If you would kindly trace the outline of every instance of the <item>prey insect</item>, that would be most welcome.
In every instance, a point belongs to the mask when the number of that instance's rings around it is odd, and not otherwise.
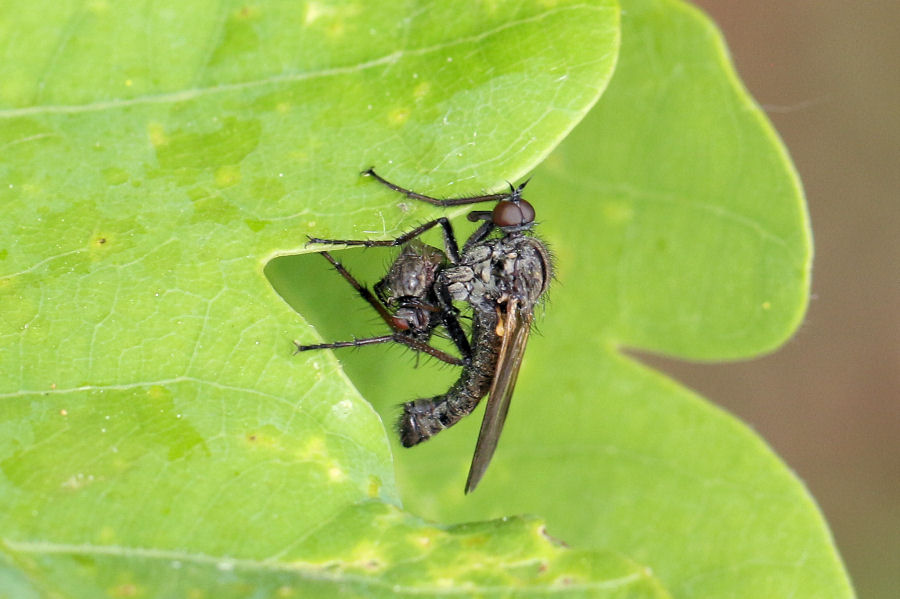
[[[297,346],[298,351],[366,345],[374,343],[399,343],[463,368],[457,381],[444,394],[405,403],[397,425],[403,446],[410,447],[427,440],[472,412],[485,395],[489,397],[464,491],[472,492],[483,476],[496,449],[512,397],[533,320],[535,306],[546,291],[553,273],[550,256],[545,244],[531,234],[535,216],[534,208],[521,195],[528,181],[503,193],[448,199],[439,199],[411,191],[388,181],[370,169],[363,173],[406,197],[445,207],[497,201],[492,210],[474,210],[468,214],[468,221],[482,223],[460,248],[449,220],[443,217],[425,223],[393,240],[348,240],[309,238],[311,243],[341,246],[404,246],[385,277],[374,286],[377,297],[356,281],[328,252],[321,252],[393,330],[390,335],[344,342]],[[461,355],[459,359],[429,345],[429,340],[439,326],[445,330]],[[444,250],[423,244],[415,238],[438,225],[443,232]],[[459,322],[458,303],[471,308],[471,330],[468,338]]]
[[[463,366],[471,352],[467,338],[457,319],[455,310],[439,308],[433,284],[435,276],[445,259],[443,253],[438,249],[424,244],[414,239],[407,243],[398,257],[394,261],[385,277],[374,285],[375,295],[359,282],[327,251],[320,252],[356,291],[369,303],[392,330],[392,334],[373,337],[312,345],[296,344],[298,352],[321,349],[330,349],[386,343],[398,343],[456,366]],[[443,325],[463,358],[458,358],[428,344],[433,332],[439,325]]]

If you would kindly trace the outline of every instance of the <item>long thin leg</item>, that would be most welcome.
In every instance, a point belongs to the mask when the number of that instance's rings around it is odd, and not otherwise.
[[[329,261],[332,265],[342,276],[359,294],[364,299],[377,311],[380,316],[391,329],[395,331],[399,331],[394,318],[381,302],[378,301],[369,289],[359,283],[344,267],[341,263],[336,260],[327,252],[319,252],[325,259]]]
[[[365,176],[371,176],[382,184],[397,192],[404,194],[407,198],[420,200],[438,206],[454,206],[501,200],[510,197],[511,193],[492,194],[466,197],[445,199],[440,199],[425,195],[406,189],[388,181],[376,173],[373,168],[369,168],[361,174]]]
[[[494,230],[496,226],[492,221],[488,220],[481,225],[479,227],[465,242],[463,248],[463,253],[476,244],[482,242]]]
[[[471,358],[471,348],[467,338],[456,316],[456,312],[452,306],[452,301],[447,293],[445,285],[441,285],[438,290],[440,306],[429,308],[440,313],[441,321],[447,330],[450,337],[463,357],[463,363]],[[355,290],[375,309],[386,323],[396,332],[400,332],[394,318],[366,287],[362,286],[344,267],[327,252],[320,252]],[[363,345],[355,342],[343,342],[353,345]],[[320,347],[309,346],[308,349],[316,349]],[[421,350],[433,355],[429,350]],[[412,348],[413,344],[405,343]],[[332,344],[325,344],[329,347],[333,347]],[[435,349],[425,345],[431,350]]]
[[[391,335],[355,340],[347,342],[340,342],[312,345],[303,345],[297,344],[297,351],[346,347],[359,347],[365,345],[390,342],[396,342],[428,354],[445,362],[456,365],[464,365],[472,354],[464,333],[453,315],[453,325],[459,330],[462,341],[462,346],[451,330],[451,337],[463,356],[463,360],[456,358],[425,343],[402,334],[401,330],[397,327],[395,319],[367,288],[360,284],[345,267],[327,252],[319,252],[365,300],[378,312],[381,317],[395,332]],[[442,313],[441,318],[446,319],[447,315]],[[435,310],[444,312],[436,307]]]
[[[402,245],[438,225],[442,226],[447,257],[454,264],[459,264],[459,247],[449,220],[444,217],[427,222],[392,240],[349,240],[325,239],[309,237],[308,243],[332,245],[375,247],[390,247]]]
[[[446,353],[425,343],[398,333],[389,335],[338,342],[325,343],[321,344],[305,345],[294,342],[298,353],[304,351],[353,347],[385,343],[398,343],[427,354],[451,365],[464,366],[466,361]]]

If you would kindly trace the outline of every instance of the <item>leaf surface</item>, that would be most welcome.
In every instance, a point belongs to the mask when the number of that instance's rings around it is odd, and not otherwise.
[[[381,420],[326,354],[293,358],[291,340],[314,332],[271,288],[262,270],[271,257],[303,250],[306,234],[354,236],[381,226],[387,235],[433,211],[404,205],[357,174],[374,163],[396,174],[424,173],[413,184],[452,177],[465,186],[486,169],[498,173],[488,187],[533,168],[591,107],[610,77],[618,46],[618,10],[615,2],[491,3],[462,11],[456,3],[395,2],[375,9],[359,3],[214,3],[197,0],[174,3],[37,2],[0,9],[0,204],[5,208],[0,232],[0,582],[16,596],[190,596],[195,590],[223,596],[291,594],[392,596],[395,589],[421,594],[460,586],[493,596],[512,586],[613,595],[624,592],[665,595],[642,567],[616,555],[562,550],[538,533],[535,520],[488,523],[476,532],[439,528],[400,511],[390,448]],[[489,572],[469,561],[473,543],[494,549]]]

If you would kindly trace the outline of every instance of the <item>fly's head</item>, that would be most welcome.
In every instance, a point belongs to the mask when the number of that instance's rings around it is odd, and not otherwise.
[[[522,192],[527,184],[527,180],[517,187],[510,186],[510,195],[506,198],[500,200],[491,213],[491,219],[494,225],[506,233],[511,233],[530,229],[534,223],[535,211],[532,205],[522,197]]]
[[[429,338],[432,330],[436,327],[439,321],[433,318],[434,310],[430,304],[426,304],[416,298],[405,298],[400,300],[401,306],[394,311],[393,319],[393,323],[398,330],[407,331],[411,336],[425,340]]]

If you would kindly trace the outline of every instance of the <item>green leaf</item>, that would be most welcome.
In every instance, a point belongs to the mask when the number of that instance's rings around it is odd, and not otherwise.
[[[0,470],[0,594],[22,597],[150,596],[387,596],[443,592],[446,587],[503,596],[513,587],[572,595],[665,597],[665,593],[644,567],[610,552],[570,550],[552,543],[534,518],[448,528],[427,523],[400,510],[389,443],[381,420],[326,354],[293,357],[291,340],[314,333],[271,287],[262,271],[271,257],[303,250],[306,234],[355,234],[382,227],[387,235],[435,211],[397,204],[395,197],[359,177],[360,170],[376,164],[417,186],[432,180],[495,186],[534,167],[591,107],[610,78],[618,46],[618,9],[614,0],[542,4],[492,3],[476,8],[445,3],[398,2],[376,8],[356,3],[156,3],[138,11],[129,3],[43,2],[0,8],[0,206]]]
[[[538,212],[539,230],[556,255],[557,279],[537,334],[532,336],[506,428],[493,464],[475,494],[465,497],[462,491],[479,425],[480,411],[421,447],[396,452],[406,508],[440,521],[468,521],[521,512],[546,516],[549,530],[577,546],[611,548],[649,566],[674,597],[852,597],[850,586],[821,514],[800,482],[754,432],[684,388],[622,355],[625,347],[702,360],[750,357],[776,348],[796,329],[806,307],[811,256],[808,222],[799,182],[785,151],[762,113],[738,82],[718,32],[700,13],[676,1],[634,1],[623,7],[623,46],[614,79],[598,105],[536,172],[527,193]],[[411,376],[410,360],[396,360],[397,352],[369,350],[341,355],[347,372],[386,419],[395,419],[397,402],[441,392],[456,373],[425,368]],[[273,263],[269,268],[321,284],[337,277],[322,260],[305,257]],[[325,338],[362,330],[346,324],[347,310],[330,322],[319,298],[290,298],[304,314],[315,314]],[[341,253],[364,280],[375,281],[386,259]],[[337,280],[325,295],[354,301],[345,283]],[[420,191],[440,194],[441,188],[418,187]]]
[[[49,542],[7,542],[4,547],[39,590],[55,589],[73,597],[207,596],[220,597],[269,596],[273,597],[420,596],[508,596],[511,590],[577,597],[617,597],[664,599],[668,597],[647,569],[610,552],[590,552],[563,547],[546,535],[543,524],[531,517],[445,528],[433,526],[384,503],[372,502],[348,507],[289,545],[262,559],[212,555],[172,549],[90,544],[66,545]],[[19,587],[17,597],[26,596],[31,589],[22,580],[9,580],[2,590]]]
[[[553,533],[580,547],[608,547],[648,565],[674,597],[773,597],[846,598],[853,594],[823,518],[803,485],[751,430],[684,388],[622,355],[621,348],[651,350],[691,359],[729,359],[754,356],[777,347],[796,329],[807,304],[811,256],[810,235],[800,184],[785,151],[763,114],[737,80],[718,32],[700,12],[673,0],[634,0],[623,4],[622,47],[616,73],[600,103],[536,172],[528,190],[544,235],[556,255],[558,284],[553,287],[539,334],[532,337],[503,437],[490,470],[476,493],[464,499],[461,491],[481,412],[452,433],[445,433],[421,448],[399,454],[401,487],[408,509],[442,521],[463,521],[513,513],[541,513]]]

